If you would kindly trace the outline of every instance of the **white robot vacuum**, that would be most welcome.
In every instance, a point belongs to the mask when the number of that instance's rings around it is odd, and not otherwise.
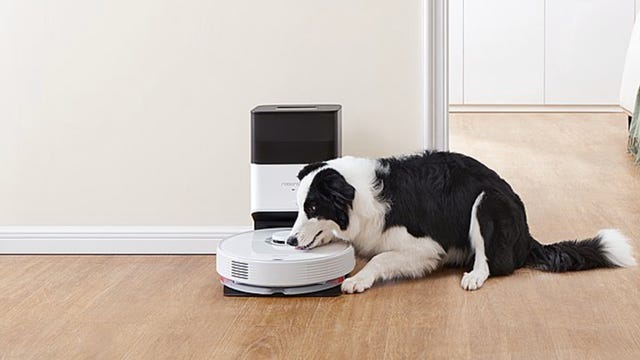
[[[221,282],[225,287],[225,295],[235,295],[227,289],[234,290],[237,294],[272,295],[295,295],[318,294],[335,289],[339,295],[339,287],[344,279],[355,267],[354,249],[345,242],[335,242],[309,250],[298,250],[291,246],[284,244],[290,229],[282,228],[272,228],[246,232],[228,238],[220,242],[217,249],[216,266]]]

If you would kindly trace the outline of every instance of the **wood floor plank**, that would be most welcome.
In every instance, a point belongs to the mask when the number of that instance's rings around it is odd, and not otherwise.
[[[556,275],[523,268],[510,277],[490,278],[481,290],[467,293],[460,288],[461,269],[443,269],[425,279],[383,283],[362,294],[332,298],[224,298],[215,271],[215,256],[1,256],[0,269],[0,359],[82,358],[101,359],[214,358],[379,359],[636,359],[640,358],[640,269],[605,269]],[[592,236],[601,228],[616,227],[632,238],[637,255],[640,248],[640,167],[633,164],[626,150],[626,118],[620,114],[454,114],[451,118],[451,149],[472,155],[498,171],[521,196],[526,205],[533,235],[544,243]]]

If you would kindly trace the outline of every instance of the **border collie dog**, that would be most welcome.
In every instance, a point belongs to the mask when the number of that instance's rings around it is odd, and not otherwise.
[[[442,265],[467,267],[461,281],[462,288],[468,290],[479,289],[488,277],[511,274],[517,268],[528,266],[543,270],[557,272],[605,267],[621,267],[635,265],[632,249],[623,235],[616,230],[601,230],[595,237],[579,241],[567,241],[546,245],[537,242],[530,234],[523,203],[507,182],[495,172],[470,157],[451,152],[425,152],[418,155],[395,158],[372,159],[345,157],[325,162],[309,164],[298,173],[300,184],[297,194],[298,216],[286,243],[303,250],[313,248],[337,239],[351,243],[359,255],[370,259],[363,269],[342,283],[342,291],[348,293],[362,292],[378,281],[400,278],[416,278],[426,275]]]

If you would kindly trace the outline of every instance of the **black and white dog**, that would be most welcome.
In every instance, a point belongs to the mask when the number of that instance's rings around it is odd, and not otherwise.
[[[595,237],[579,241],[566,241],[548,245],[539,244],[530,234],[523,203],[507,182],[493,171],[474,159],[457,153],[441,152],[427,152],[418,155],[395,158],[373,159],[347,157],[308,165],[299,172],[300,185],[297,194],[299,212],[287,243],[302,249],[313,248],[337,239],[351,243],[358,254],[371,259],[363,269],[343,282],[342,290],[348,293],[361,292],[371,287],[375,281],[399,278],[414,278],[424,276],[442,265],[462,266],[471,270],[463,275],[460,286],[467,290],[479,289],[489,276],[506,275],[523,266],[557,272],[605,267],[628,266],[635,265],[632,249],[623,235],[616,230],[601,230]]]

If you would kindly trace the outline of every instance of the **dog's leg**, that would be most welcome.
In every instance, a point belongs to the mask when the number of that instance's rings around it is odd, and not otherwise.
[[[388,280],[396,278],[415,278],[420,277],[434,270],[439,266],[444,255],[444,251],[440,245],[430,238],[413,239],[409,240],[415,245],[410,248],[405,248],[383,252],[373,257],[365,266],[362,270],[352,277],[345,280],[342,285],[342,291],[348,293],[362,292],[372,286],[375,281],[379,281]],[[415,246],[416,242],[419,246]]]
[[[475,253],[474,263],[472,271],[464,274],[461,281],[462,288],[466,290],[475,290],[480,288],[488,277],[490,273],[485,252],[485,241],[481,233],[478,218],[478,209],[485,194],[483,191],[476,199],[472,207],[471,214],[471,220],[470,224],[469,237],[471,248]]]
[[[417,254],[413,252],[405,251],[388,251],[375,256],[367,263],[363,269],[354,276],[345,280],[342,285],[342,291],[348,293],[362,292],[372,286],[375,281],[387,280],[404,277],[415,278],[422,276],[432,271],[437,268],[442,257],[431,254]]]

